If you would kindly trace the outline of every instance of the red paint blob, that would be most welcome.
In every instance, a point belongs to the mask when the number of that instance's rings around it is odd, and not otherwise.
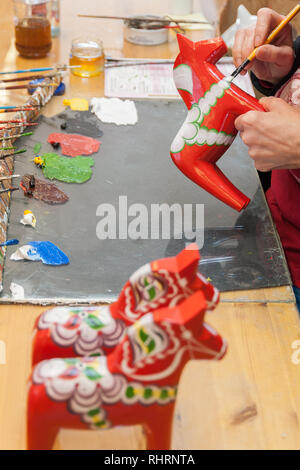
[[[95,153],[99,150],[101,142],[90,137],[83,136],[75,134],[53,133],[48,136],[48,141],[50,144],[59,143],[61,146],[61,150],[63,155],[75,157],[81,155],[89,155]]]

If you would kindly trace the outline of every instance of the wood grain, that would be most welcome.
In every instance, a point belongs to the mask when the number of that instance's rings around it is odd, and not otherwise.
[[[300,337],[300,325],[298,315],[293,304],[263,304],[229,303],[220,305],[215,312],[208,314],[206,320],[229,341],[228,355],[220,362],[192,361],[186,368],[181,379],[173,429],[173,449],[300,449],[300,397],[298,392],[300,385],[300,366],[292,363],[292,343]],[[6,343],[7,365],[0,365],[0,449],[25,449],[26,388],[26,383],[30,372],[31,334],[35,318],[45,307],[10,306],[0,308],[0,339]],[[145,443],[140,428],[121,428],[102,432],[61,430],[54,448],[63,449],[144,449]]]

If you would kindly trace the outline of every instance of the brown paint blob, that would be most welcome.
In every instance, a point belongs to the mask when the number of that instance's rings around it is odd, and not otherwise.
[[[67,202],[69,199],[69,197],[53,183],[47,182],[35,177],[32,175],[27,174],[23,176],[20,186],[24,190],[24,195],[29,197],[33,197],[38,200],[41,200],[49,204],[61,204]]]

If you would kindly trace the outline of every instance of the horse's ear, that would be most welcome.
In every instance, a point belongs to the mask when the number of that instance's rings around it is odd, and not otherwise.
[[[194,243],[189,245],[176,256],[174,257],[165,258],[154,261],[151,264],[151,268],[153,271],[157,271],[161,269],[165,270],[171,273],[179,273],[182,277],[186,277],[190,278],[192,274],[194,275],[197,271],[198,265],[200,258],[199,250],[197,245],[198,244]]]
[[[222,57],[224,56],[227,51],[227,47],[224,41],[221,37],[194,42],[182,35],[177,33],[177,38],[180,51],[183,56],[193,62],[193,60],[199,60],[208,62],[214,64]]]
[[[156,310],[153,314],[153,318],[155,323],[168,322],[173,324],[182,325],[186,325],[196,320],[197,322],[197,327],[202,326],[205,313],[207,309],[207,302],[204,294],[202,291],[198,291],[186,299],[179,304],[172,308],[168,307]]]
[[[185,55],[188,54],[189,49],[191,52],[195,50],[195,47],[196,43],[192,41],[185,36],[181,34],[177,34],[177,39],[180,51],[182,53]]]
[[[183,277],[190,279],[195,276],[197,272],[200,259],[198,244],[194,243],[189,245],[176,256],[177,271]]]

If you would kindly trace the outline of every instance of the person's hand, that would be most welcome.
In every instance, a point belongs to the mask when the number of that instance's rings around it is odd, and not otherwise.
[[[294,61],[294,57],[292,33],[292,26],[289,24],[281,31],[270,45],[262,45],[268,36],[272,31],[282,20],[283,16],[268,8],[262,8],[257,13],[257,22],[255,27],[238,30],[235,37],[235,41],[232,53],[234,61],[236,67],[240,66],[244,60],[248,57],[255,47],[261,46],[256,53],[256,57],[247,67],[243,73],[245,74],[247,69],[251,69],[258,79],[264,80],[276,84],[291,71]]]
[[[238,117],[235,122],[236,129],[240,132],[240,136],[249,149],[249,156],[254,160],[255,166],[258,170],[265,172],[275,169],[295,169],[300,168],[300,109],[291,106],[281,99],[273,97],[266,97],[259,100],[267,112],[250,111]]]

